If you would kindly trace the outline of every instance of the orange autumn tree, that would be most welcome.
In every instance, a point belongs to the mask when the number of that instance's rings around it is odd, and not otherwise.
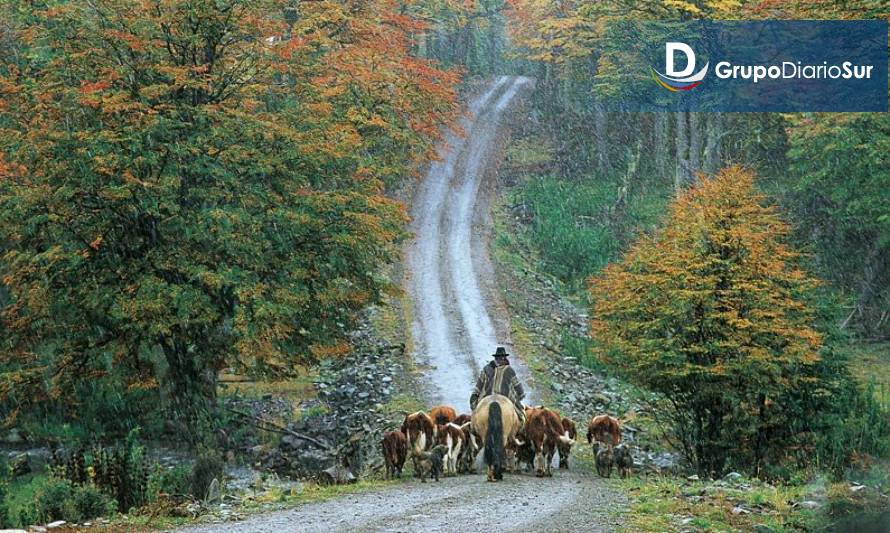
[[[592,329],[601,360],[640,385],[663,394],[670,412],[674,436],[691,462],[705,475],[720,474],[728,467],[757,469],[786,452],[789,445],[803,443],[809,414],[802,407],[810,395],[819,395],[817,373],[821,337],[812,327],[813,317],[801,298],[815,283],[797,265],[797,254],[782,243],[790,228],[778,217],[775,206],[764,206],[764,197],[755,190],[753,173],[735,166],[699,183],[674,201],[665,228],[655,237],[643,237],[628,251],[622,261],[608,266],[599,278],[591,280],[590,294],[594,303]]]
[[[9,53],[0,67],[0,340],[0,412],[8,421],[26,411],[61,412],[64,420],[102,419],[109,424],[129,424],[159,398],[172,398],[174,411],[195,424],[213,402],[217,371],[231,367],[247,372],[285,374],[298,365],[349,352],[345,337],[362,307],[379,300],[388,283],[378,268],[395,256],[405,217],[404,206],[385,195],[385,186],[406,175],[430,152],[441,126],[454,117],[456,75],[411,55],[412,34],[423,29],[398,11],[398,5],[388,0],[301,3],[286,0],[97,0],[89,2],[6,3],[0,6]],[[133,412],[95,399],[100,395],[132,399]]]

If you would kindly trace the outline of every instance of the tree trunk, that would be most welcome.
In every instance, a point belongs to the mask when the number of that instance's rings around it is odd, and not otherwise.
[[[465,64],[467,69],[472,73],[477,74],[480,72],[477,50],[477,31],[475,23],[471,21],[471,22],[467,24],[467,43]]]
[[[707,174],[711,175],[717,172],[722,164],[723,117],[721,113],[716,112],[710,114],[707,124],[706,143],[704,154],[704,170]]]
[[[610,170],[610,163],[608,151],[608,141],[607,134],[608,130],[607,115],[601,103],[597,102],[594,105],[594,115],[595,131],[597,151],[597,171],[602,175],[608,174]]]
[[[688,177],[691,182],[701,170],[702,126],[700,113],[696,112],[689,112],[689,156]]]
[[[869,248],[859,280],[858,293],[854,309],[839,327],[844,330],[854,316],[858,317],[859,321],[864,333],[869,337],[879,337],[881,328],[887,319],[887,311],[881,306],[881,286],[879,282],[887,268],[886,264],[887,260],[883,252],[884,248],[878,242],[874,242]]]
[[[668,169],[669,149],[668,139],[669,129],[669,115],[666,113],[654,113],[654,141],[655,163],[655,170],[658,177],[662,179],[669,177]]]
[[[210,441],[214,427],[208,427],[207,422],[214,419],[210,414],[216,405],[216,371],[201,360],[200,356],[190,352],[184,341],[174,338],[161,337],[159,343],[163,350],[168,367],[166,383],[170,383],[170,405],[174,419],[181,423],[187,430],[183,436],[192,445],[197,446]]]
[[[488,54],[489,58],[488,73],[498,73],[502,71],[500,67],[500,58],[498,52],[498,31],[499,29],[495,24],[494,20],[491,20],[488,26],[488,35],[489,47]]]
[[[687,131],[686,112],[676,112],[676,118],[675,147],[676,147],[674,183],[675,193],[679,194],[688,181],[687,177],[688,169],[688,146]]]

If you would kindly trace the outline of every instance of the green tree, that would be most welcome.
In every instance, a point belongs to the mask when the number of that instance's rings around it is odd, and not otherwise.
[[[721,474],[727,466],[756,469],[785,455],[788,445],[806,443],[806,418],[815,415],[800,408],[800,401],[817,392],[820,336],[812,327],[812,315],[801,297],[816,283],[797,267],[797,255],[782,243],[790,229],[754,189],[754,174],[739,168],[728,168],[676,198],[665,227],[656,237],[644,237],[627,252],[623,260],[606,268],[600,278],[592,280],[590,293],[594,302],[592,332],[601,349],[601,359],[638,384],[663,394],[669,405],[674,435],[689,459],[703,475]]]
[[[59,399],[71,418],[77,418],[78,392],[98,380],[108,380],[129,390],[149,389],[173,398],[175,411],[195,428],[215,390],[216,372],[227,366],[250,371],[287,373],[293,365],[348,352],[343,337],[360,308],[378,299],[387,282],[377,274],[379,264],[391,258],[405,218],[403,206],[385,197],[383,186],[431,148],[438,127],[452,116],[454,76],[409,56],[411,26],[405,17],[389,22],[388,2],[370,2],[362,12],[308,7],[295,25],[287,24],[288,1],[101,1],[65,3],[28,12],[12,30],[18,60],[0,69],[0,276],[10,298],[1,313],[5,330],[0,351],[0,400],[11,414]]]

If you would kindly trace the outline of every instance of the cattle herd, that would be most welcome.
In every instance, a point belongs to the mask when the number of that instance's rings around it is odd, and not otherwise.
[[[458,415],[452,407],[438,405],[427,412],[420,411],[406,415],[400,430],[388,432],[384,435],[381,445],[385,463],[387,478],[400,477],[405,462],[410,456],[416,474],[424,483],[429,476],[438,481],[440,475],[453,475],[475,472],[476,459],[484,444],[473,427],[470,414]],[[567,469],[572,446],[576,443],[577,431],[575,422],[543,406],[525,408],[526,421],[523,429],[508,446],[507,453],[513,460],[513,467],[534,468],[537,476],[552,476],[551,466],[555,455],[559,452],[559,468]],[[593,417],[588,424],[586,439],[592,447],[597,471],[600,476],[609,477],[614,466],[622,477],[627,477],[633,466],[633,459],[629,445],[621,443],[620,421],[612,416],[602,414]]]

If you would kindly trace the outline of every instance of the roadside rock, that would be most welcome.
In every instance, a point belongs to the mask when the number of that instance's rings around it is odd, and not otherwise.
[[[11,460],[9,466],[13,478],[27,474],[33,471],[29,454],[26,452],[15,455]]]
[[[408,373],[404,344],[388,344],[378,339],[366,324],[353,333],[352,340],[355,351],[347,357],[334,362],[325,362],[319,368],[319,376],[315,382],[317,399],[302,404],[303,417],[286,425],[286,433],[277,447],[269,450],[252,445],[246,452],[257,458],[262,468],[282,475],[300,478],[311,478],[330,483],[350,482],[382,467],[378,447],[383,434],[402,423],[384,411],[384,405],[402,390],[395,384],[404,382]]]
[[[800,507],[806,509],[810,509],[810,510],[819,508],[821,505],[819,502],[811,500],[806,500],[797,502],[792,505],[795,507]]]

